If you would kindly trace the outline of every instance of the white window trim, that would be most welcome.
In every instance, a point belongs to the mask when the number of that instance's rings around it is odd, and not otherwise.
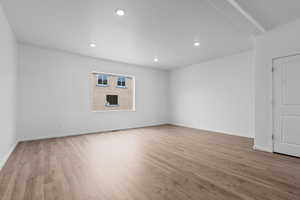
[[[100,87],[108,87],[109,85],[108,80],[108,76],[110,75],[102,74],[97,74],[97,86]],[[102,80],[104,80],[103,77],[106,76],[107,84],[98,84],[99,76],[102,76]]]
[[[115,112],[136,112],[136,94],[135,81],[135,76],[131,75],[120,74],[114,73],[101,72],[97,71],[93,71],[88,75],[93,74],[93,75],[98,74],[103,74],[113,76],[123,76],[127,78],[131,78],[132,79],[132,83],[133,101],[133,105],[132,109],[128,110],[129,109],[110,110],[93,110],[92,106],[93,102],[92,97],[92,87],[90,87],[90,108],[92,113],[98,113]]]

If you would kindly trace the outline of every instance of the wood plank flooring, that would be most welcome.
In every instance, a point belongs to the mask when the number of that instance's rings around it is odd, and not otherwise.
[[[214,133],[192,129],[167,125],[162,126],[128,130],[124,131],[85,135],[26,142],[19,143],[0,174],[0,200],[7,200],[190,200],[220,200],[224,199],[233,200],[243,199],[250,200],[294,200],[300,200],[300,159],[281,155],[262,152],[252,150],[253,140],[246,138]]]

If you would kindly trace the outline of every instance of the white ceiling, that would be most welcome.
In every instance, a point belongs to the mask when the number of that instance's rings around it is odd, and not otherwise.
[[[189,65],[213,58],[228,55],[247,50],[252,48],[251,36],[258,33],[258,30],[225,0],[21,0],[2,0],[1,2],[19,41],[68,51],[90,56],[140,65],[158,67],[165,69]],[[300,0],[237,0],[237,2],[267,29],[269,29],[300,17]],[[124,17],[115,16],[114,12],[115,8],[123,8],[127,12]],[[94,41],[98,44],[96,48],[89,48],[90,41]],[[197,48],[193,47],[194,40],[199,40],[201,46]],[[153,62],[155,55],[159,60],[158,64]]]
[[[255,19],[261,23],[267,30],[270,30],[280,25],[282,25],[300,18],[300,0],[236,0],[239,4],[255,17]]]

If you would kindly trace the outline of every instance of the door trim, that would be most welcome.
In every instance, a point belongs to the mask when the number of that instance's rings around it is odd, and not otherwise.
[[[280,59],[288,58],[296,56],[300,56],[300,53],[294,53],[296,54],[292,54],[284,56],[276,57],[272,58],[272,63],[270,73],[271,71],[271,101],[271,123],[272,131],[270,140],[272,141],[272,152],[275,153],[274,148],[275,143],[274,136],[274,128],[275,124],[274,119],[275,119],[274,114],[274,89],[275,91],[274,85],[275,87],[274,80],[275,65],[275,61],[276,61]]]

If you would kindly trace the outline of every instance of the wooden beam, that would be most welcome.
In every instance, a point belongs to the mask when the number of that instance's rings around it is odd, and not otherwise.
[[[228,4],[229,3],[239,12],[250,22],[262,33],[266,32],[266,29],[255,19],[246,11],[239,5],[240,4],[235,1],[237,0],[227,0]]]

